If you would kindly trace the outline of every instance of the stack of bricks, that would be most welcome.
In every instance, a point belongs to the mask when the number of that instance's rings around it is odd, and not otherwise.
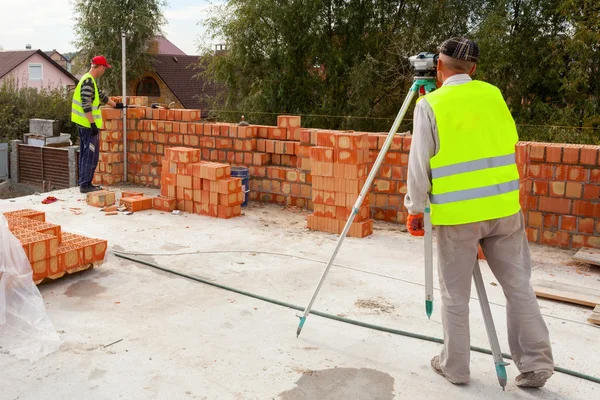
[[[392,222],[405,223],[408,214],[403,205],[404,198],[407,192],[406,182],[408,161],[411,142],[412,137],[405,133],[395,135],[386,156],[381,165],[374,180],[370,200],[371,211],[374,219]],[[369,171],[372,167],[374,162],[382,148],[387,137],[387,133],[368,133],[369,161]]]
[[[550,143],[520,142],[517,146],[517,163],[519,167],[521,179],[521,203],[526,219],[528,241],[554,246],[576,248],[585,247],[600,248],[600,160],[599,146],[554,144]]]
[[[38,283],[46,278],[55,279],[60,277],[67,273],[72,273],[88,268],[92,265],[100,265],[104,259],[107,247],[106,241],[63,232],[60,225],[45,223],[45,213],[27,209],[4,213],[11,231],[21,243],[32,268],[34,282]]]
[[[282,115],[277,117],[277,126],[256,126],[258,138],[257,145],[257,151],[266,153],[267,157],[266,161],[269,165],[265,167],[250,167],[250,173],[253,179],[250,183],[250,199],[270,203],[303,208],[312,208],[310,182],[311,184],[310,166],[302,161],[308,159],[308,146],[303,145],[301,141],[302,137],[301,117],[297,116]]]
[[[154,199],[155,208],[166,211],[174,206],[179,210],[219,218],[229,218],[241,215],[241,204],[243,203],[245,194],[242,189],[242,178],[231,178],[231,167],[227,164],[205,161],[200,161],[200,150],[183,147],[173,147],[166,149],[162,167],[163,171],[161,179],[161,196]]]
[[[309,229],[338,234],[342,232],[346,223],[352,212],[361,191],[366,181],[369,157],[367,135],[362,133],[346,132],[320,131],[317,134],[317,145],[309,149],[310,155],[312,175],[312,196],[314,211],[307,219],[307,225]],[[369,193],[358,207],[354,221],[348,232],[348,236],[361,238],[370,235],[373,231],[373,221],[370,217],[369,202]]]

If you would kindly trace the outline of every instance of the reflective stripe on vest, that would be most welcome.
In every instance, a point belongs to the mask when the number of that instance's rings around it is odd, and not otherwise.
[[[92,115],[96,125],[100,130],[103,126],[103,123],[100,106],[100,102],[98,90],[95,80],[89,73],[86,73],[80,80],[75,90],[72,103],[71,121],[83,127],[90,127],[91,125],[87,118],[82,106],[81,99],[81,85],[87,78],[91,78],[94,85],[94,90],[95,96],[92,105]]]
[[[445,86],[425,96],[434,113],[440,140],[439,152],[430,160],[432,180],[431,201],[431,216],[433,225],[457,225],[500,218],[515,214],[520,210],[519,197],[519,177],[515,157],[515,148],[518,138],[514,121],[499,90],[495,87],[483,82],[474,81],[460,85]]]

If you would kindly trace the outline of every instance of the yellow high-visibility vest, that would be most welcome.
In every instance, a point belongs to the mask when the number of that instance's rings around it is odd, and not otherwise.
[[[472,81],[464,84],[441,87],[425,96],[434,113],[440,140],[439,151],[430,161],[432,180],[432,190],[430,196],[432,225],[458,225],[506,217],[519,212],[519,176],[515,156],[515,146],[519,138],[514,121],[499,89],[492,85],[479,81]]]
[[[100,106],[100,102],[98,90],[95,80],[91,74],[85,73],[80,80],[75,90],[72,103],[71,121],[83,127],[92,127],[86,116],[81,103],[81,85],[87,78],[91,78],[94,85],[95,96],[92,105],[92,114],[96,125],[100,130],[103,126],[103,123]]]

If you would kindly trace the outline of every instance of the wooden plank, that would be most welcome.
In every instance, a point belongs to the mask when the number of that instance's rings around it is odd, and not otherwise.
[[[586,306],[594,307],[600,303],[600,290],[589,288],[542,280],[538,281],[533,281],[532,285],[537,296]]]
[[[588,263],[600,266],[600,249],[586,248],[581,248],[572,258],[577,261],[582,262]]]
[[[600,325],[600,305],[596,305],[595,309],[593,311],[587,321],[593,324]]]

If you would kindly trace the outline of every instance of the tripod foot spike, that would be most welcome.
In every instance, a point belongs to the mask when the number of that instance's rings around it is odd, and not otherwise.
[[[509,364],[502,362],[496,364],[496,370],[499,383],[501,386],[503,391],[505,391],[505,389],[507,382],[507,375],[505,366]]]
[[[297,329],[297,338],[298,338],[302,330],[304,324],[306,320],[306,317],[299,317],[300,320],[299,325]]]
[[[429,300],[426,300],[426,312],[428,319],[430,319],[432,314],[433,308],[433,301]]]

